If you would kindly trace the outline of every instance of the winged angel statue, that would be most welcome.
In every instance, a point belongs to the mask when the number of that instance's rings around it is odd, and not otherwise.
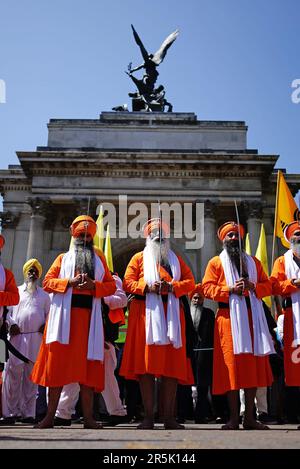
[[[133,110],[144,110],[148,111],[159,110],[163,111],[165,106],[168,106],[168,111],[172,111],[172,105],[166,101],[164,88],[161,84],[158,88],[154,87],[159,74],[157,68],[163,61],[169,48],[176,39],[179,33],[178,29],[171,33],[163,42],[158,50],[153,54],[148,53],[133,25],[131,26],[135,40],[140,49],[144,62],[140,65],[132,69],[132,63],[129,64],[127,73],[135,84],[138,90],[138,93],[129,93],[129,96],[133,98]],[[138,79],[132,74],[135,72],[142,69],[146,70],[145,71],[142,79]]]

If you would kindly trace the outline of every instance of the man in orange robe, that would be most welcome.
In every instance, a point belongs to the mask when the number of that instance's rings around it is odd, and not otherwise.
[[[185,322],[184,312],[180,297],[186,294],[194,288],[194,278],[189,268],[180,257],[175,254],[169,247],[168,233],[169,229],[165,222],[161,224],[159,219],[151,219],[146,225],[144,234],[147,239],[145,250],[133,256],[126,270],[123,285],[124,290],[132,295],[129,312],[128,329],[120,372],[127,379],[139,380],[145,413],[145,418],[138,428],[143,429],[154,429],[154,393],[155,377],[161,377],[160,397],[165,429],[172,429],[185,428],[175,421],[175,403],[177,383],[188,384],[193,384],[193,377],[191,363],[186,353]]]
[[[19,292],[15,280],[13,273],[9,270],[3,267],[0,258],[0,327],[4,333],[5,339],[7,334],[6,329],[6,325],[2,323],[4,318],[5,321],[5,313],[3,318],[3,314],[4,307],[9,306],[16,306],[19,302]],[[0,254],[1,256],[1,251],[5,243],[4,237],[0,234]],[[5,357],[2,358],[5,359]]]
[[[290,248],[285,254],[276,259],[271,275],[271,279],[273,286],[273,294],[283,296],[283,302],[282,304],[284,313],[283,334],[285,380],[286,386],[300,386],[300,222],[294,221],[285,228],[284,234],[286,239],[290,244]]]
[[[269,386],[272,382],[272,373],[270,368],[268,356],[273,350],[273,344],[268,329],[265,316],[260,299],[271,294],[271,283],[263,270],[261,263],[254,257],[248,256],[243,250],[240,254],[239,245],[239,232],[242,239],[244,235],[244,227],[233,222],[227,222],[218,229],[218,237],[223,243],[223,250],[221,254],[211,259],[208,264],[202,284],[204,296],[219,303],[215,324],[213,372],[213,394],[227,394],[230,411],[230,421],[221,429],[239,429],[239,389],[245,389],[246,410],[243,423],[244,429],[265,429],[269,428],[255,421],[253,414],[254,402],[257,387]]]
[[[19,294],[18,290],[13,273],[9,269],[4,268],[0,259],[0,320],[2,320],[3,314],[3,306],[16,306],[19,302]],[[0,256],[3,247],[5,243],[5,238],[0,234]]]
[[[96,232],[96,223],[90,216],[78,216],[69,228],[74,239],[74,246],[67,253],[59,255],[50,268],[44,279],[43,286],[46,291],[53,294],[49,316],[39,354],[31,375],[32,381],[43,386],[49,387],[49,401],[47,415],[39,424],[38,428],[52,428],[56,410],[62,388],[65,384],[76,382],[80,383],[82,404],[84,419],[84,428],[101,428],[93,418],[93,393],[95,388],[100,390],[104,389],[104,340],[101,307],[101,298],[113,294],[116,288],[115,283],[106,264],[105,257],[93,248],[93,238]]]

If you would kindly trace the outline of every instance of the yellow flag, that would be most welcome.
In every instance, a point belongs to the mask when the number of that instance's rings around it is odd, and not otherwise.
[[[267,252],[267,248],[266,237],[264,228],[264,224],[262,222],[261,227],[260,236],[256,252],[255,257],[260,260],[261,263],[266,274],[267,275],[269,276],[269,270]],[[263,299],[267,305],[271,308],[271,297],[265,297]]]
[[[104,235],[103,216],[104,214],[103,207],[101,204],[98,217],[96,221],[97,227],[97,231],[94,237],[93,242],[94,246],[101,250],[103,253]]]
[[[245,252],[249,255],[251,255],[251,249],[250,242],[249,233],[246,234],[245,245]]]
[[[112,272],[114,272],[113,264],[113,260],[110,235],[109,225],[107,225],[106,237],[105,244],[105,248],[104,252],[109,270]]]
[[[295,220],[297,220],[298,210],[297,206],[288,186],[281,171],[278,171],[277,188],[276,200],[275,221],[274,232],[276,236],[280,238],[282,243],[286,248],[290,247],[289,243],[284,239],[283,231],[288,224]]]

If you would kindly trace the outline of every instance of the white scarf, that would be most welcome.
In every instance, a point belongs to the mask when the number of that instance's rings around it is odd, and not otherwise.
[[[291,294],[292,306],[293,318],[294,340],[294,344],[295,346],[300,344],[300,291]],[[293,258],[293,252],[291,248],[284,254],[285,264],[285,272],[288,279],[300,279],[300,270]]]
[[[163,345],[171,343],[175,349],[182,347],[180,315],[180,308],[179,299],[172,293],[168,293],[167,310],[167,325],[165,316],[163,302],[161,296],[154,293],[146,293],[146,344],[151,345]],[[159,281],[160,279],[155,260],[150,249],[146,246],[143,252],[143,257],[144,279],[148,286],[152,286],[155,281]],[[173,251],[169,250],[168,259],[172,273],[173,280],[179,281],[181,277],[181,273],[180,264],[176,255]]]
[[[2,291],[2,293],[5,289],[6,281],[6,277],[5,270],[2,264],[0,262],[0,291]],[[3,314],[3,306],[1,306],[0,309],[0,319],[2,318]]]
[[[57,341],[63,344],[69,344],[72,293],[73,288],[68,288],[65,293],[54,293],[51,304],[47,329],[46,340],[46,344]],[[88,350],[87,359],[103,361],[104,357],[104,341],[102,315],[101,298],[97,298],[93,297],[92,309],[89,332],[88,343]],[[60,271],[59,278],[70,278],[74,277],[75,265],[75,250],[71,248],[63,257]],[[102,281],[104,274],[104,267],[99,257],[94,254],[95,266],[95,280]]]
[[[263,307],[262,302],[253,291],[249,291],[249,295],[252,313],[254,352],[253,351],[246,301],[244,297],[234,294],[230,294],[229,303],[230,315],[234,354],[253,353],[257,356],[262,356],[275,353],[272,339],[270,335]],[[224,271],[227,286],[232,287],[239,278],[237,270],[230,258],[225,248],[221,253],[220,257]],[[252,257],[245,253],[242,253],[246,260],[249,279],[252,282],[257,283],[257,271],[255,263]]]

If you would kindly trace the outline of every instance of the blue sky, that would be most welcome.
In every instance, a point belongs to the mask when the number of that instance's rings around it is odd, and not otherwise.
[[[167,99],[173,103],[175,112],[195,112],[201,120],[245,120],[248,125],[248,148],[257,148],[261,154],[280,154],[277,167],[286,168],[289,173],[300,173],[298,150],[300,143],[300,104],[294,104],[291,99],[293,79],[300,78],[299,52],[300,48],[299,22],[300,14],[300,1],[294,0],[138,0],[0,0],[0,79],[6,82],[6,104],[0,104],[0,168],[5,169],[8,165],[18,163],[15,150],[32,150],[47,143],[47,123],[50,118],[97,118],[101,112],[110,110],[112,106],[130,102],[128,94],[135,89],[124,72],[131,61],[134,66],[141,63],[140,52],[133,39],[130,24],[133,23],[149,52],[155,52],[165,37],[177,27],[181,33],[160,66],[158,83],[165,85]]]

